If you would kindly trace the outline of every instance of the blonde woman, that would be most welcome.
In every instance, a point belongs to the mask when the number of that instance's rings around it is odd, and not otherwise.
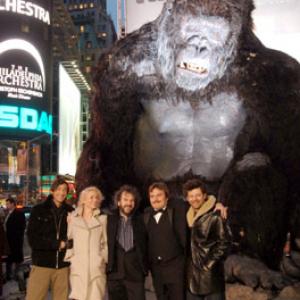
[[[100,212],[100,205],[103,200],[103,196],[101,192],[98,188],[92,186],[83,190],[80,195],[78,207],[70,216],[68,222],[68,239],[73,242],[73,247],[67,250],[65,260],[71,261],[70,274],[71,293],[69,298],[78,300],[99,300],[104,299],[106,284],[106,266],[108,254],[107,249],[107,238],[106,231],[107,217]]]

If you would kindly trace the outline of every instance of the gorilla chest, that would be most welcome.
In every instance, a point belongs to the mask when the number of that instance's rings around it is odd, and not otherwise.
[[[188,101],[179,102],[178,104],[170,103],[162,99],[156,101],[142,100],[144,111],[137,124],[135,136],[134,152],[135,168],[138,175],[142,177],[152,177],[160,179],[168,180],[175,176],[181,176],[190,171],[194,174],[205,176],[209,180],[214,180],[219,178],[223,175],[232,159],[234,154],[234,148],[236,139],[245,122],[246,116],[242,103],[235,94],[222,93],[214,97],[211,102],[202,102],[194,109]]]

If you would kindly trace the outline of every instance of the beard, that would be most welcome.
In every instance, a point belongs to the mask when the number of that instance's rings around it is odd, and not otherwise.
[[[120,212],[126,216],[130,217],[128,216],[132,215],[133,211],[134,211],[134,207],[128,206],[123,206],[119,207]]]

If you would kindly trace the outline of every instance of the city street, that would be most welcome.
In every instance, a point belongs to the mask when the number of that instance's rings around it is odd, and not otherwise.
[[[25,299],[25,294],[18,291],[18,286],[16,281],[10,281],[4,285],[3,297],[1,298],[0,299],[10,300],[21,300]],[[156,298],[153,292],[147,291],[146,294],[146,300],[155,300]],[[48,297],[49,300],[51,300],[50,294]]]
[[[12,280],[4,284],[3,290],[3,294],[2,299],[0,296],[0,300],[24,300],[25,298],[25,293],[19,292],[18,285],[16,281]],[[147,278],[146,285],[146,291],[147,289],[146,296],[146,300],[155,300],[156,298],[153,291],[151,290],[153,289],[149,280],[151,279]],[[24,247],[25,263],[29,263],[30,261],[30,248],[29,246],[25,234]],[[51,296],[49,295],[47,300],[51,300]],[[4,264],[3,265],[3,271],[5,271]],[[105,299],[108,300],[108,298]]]

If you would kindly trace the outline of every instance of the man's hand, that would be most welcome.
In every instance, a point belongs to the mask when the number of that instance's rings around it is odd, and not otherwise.
[[[59,247],[59,251],[60,251],[66,248],[66,242],[65,241],[61,241]]]
[[[214,210],[215,211],[219,211],[221,216],[223,219],[227,219],[228,215],[227,211],[228,209],[228,207],[224,207],[224,205],[223,204],[218,202],[218,204],[217,202]]]

